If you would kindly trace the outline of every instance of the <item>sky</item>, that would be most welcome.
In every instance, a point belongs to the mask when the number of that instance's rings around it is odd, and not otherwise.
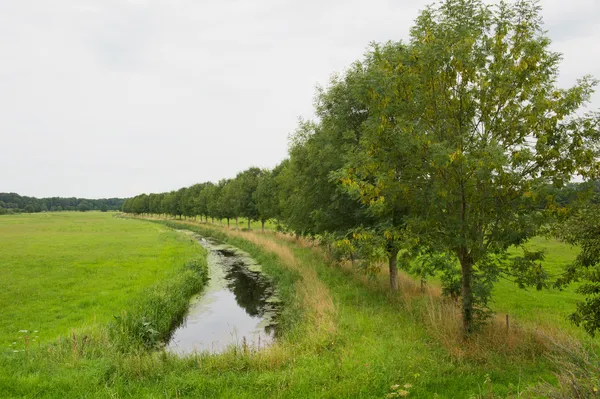
[[[39,197],[54,196],[96,198],[133,196],[145,192],[163,192],[198,183],[232,177],[251,166],[272,168],[287,156],[288,136],[295,131],[299,118],[312,118],[315,86],[325,86],[333,73],[340,73],[362,56],[371,41],[406,40],[418,12],[432,1],[340,0],[206,0],[200,1],[184,0],[0,0],[0,191]],[[552,40],[552,49],[564,54],[558,85],[566,87],[587,73],[600,78],[600,0],[541,0],[545,25]],[[595,94],[590,108],[600,109],[600,94]]]

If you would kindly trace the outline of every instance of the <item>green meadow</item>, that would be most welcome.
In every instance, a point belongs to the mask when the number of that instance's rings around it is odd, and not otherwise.
[[[509,284],[499,283],[493,306],[500,312],[508,312],[516,326],[507,332],[494,322],[469,343],[456,341],[459,318],[452,306],[431,292],[422,295],[417,283],[404,275],[398,296],[388,292],[385,274],[370,278],[349,267],[331,265],[322,251],[308,242],[272,232],[244,231],[194,221],[126,219],[105,213],[46,213],[32,215],[13,215],[0,218],[0,263],[6,287],[0,294],[3,311],[0,323],[0,397],[91,397],[95,398],[186,397],[376,398],[392,397],[441,398],[544,397],[540,383],[556,384],[560,367],[547,356],[554,353],[528,326],[551,326],[550,333],[572,346],[595,344],[564,321],[578,296],[572,290],[531,292],[513,289]],[[227,242],[251,254],[276,283],[284,304],[279,337],[274,345],[261,351],[234,348],[220,355],[201,353],[181,358],[137,340],[139,320],[150,320],[166,337],[192,293],[200,289],[201,280],[193,280],[192,273],[181,268],[192,259],[202,259],[206,253],[195,241],[175,229],[186,229]],[[547,248],[547,263],[556,271],[576,254],[576,249],[545,239],[536,239],[529,245]],[[126,319],[115,328],[115,315]],[[148,319],[148,314],[158,314],[159,320]]]
[[[0,322],[0,345],[5,349],[22,338],[24,329],[30,332],[32,340],[45,343],[70,334],[72,329],[87,326],[103,326],[138,298],[144,290],[160,281],[171,279],[185,260],[200,254],[200,248],[169,229],[139,221],[116,218],[112,214],[96,212],[66,212],[16,215],[5,215],[0,220],[0,270],[3,288],[0,292],[0,304],[2,311]]]

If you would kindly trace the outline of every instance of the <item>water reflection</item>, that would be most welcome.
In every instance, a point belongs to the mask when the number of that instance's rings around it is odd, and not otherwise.
[[[245,253],[234,247],[228,246],[196,236],[199,242],[208,249],[209,282],[201,294],[192,300],[188,314],[183,324],[176,330],[166,348],[166,350],[182,354],[206,350],[215,353],[221,352],[231,345],[241,345],[243,341],[248,346],[258,348],[270,344],[274,337],[280,304],[271,281],[260,272],[260,267]]]

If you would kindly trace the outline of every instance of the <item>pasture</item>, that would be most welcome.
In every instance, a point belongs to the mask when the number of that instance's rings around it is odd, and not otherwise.
[[[185,260],[200,254],[200,248],[169,229],[139,221],[114,218],[112,213],[88,212],[65,212],[2,216],[0,220],[0,270],[3,288],[0,292],[0,306],[2,310],[0,321],[0,344],[4,349],[21,340],[24,330],[30,332],[31,338],[42,343],[70,334],[71,330],[88,326],[102,326],[134,302],[144,290],[160,281],[171,279]]]

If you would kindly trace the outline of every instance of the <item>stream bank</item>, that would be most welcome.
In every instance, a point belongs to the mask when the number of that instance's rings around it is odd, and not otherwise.
[[[167,351],[182,355],[202,351],[219,354],[232,346],[260,349],[270,345],[274,340],[281,308],[281,302],[278,297],[273,282],[265,276],[260,265],[247,253],[233,246],[219,242],[211,238],[206,238],[185,230],[209,251],[207,260],[209,281],[202,293],[192,298],[187,316],[181,325],[175,330],[166,346]]]

